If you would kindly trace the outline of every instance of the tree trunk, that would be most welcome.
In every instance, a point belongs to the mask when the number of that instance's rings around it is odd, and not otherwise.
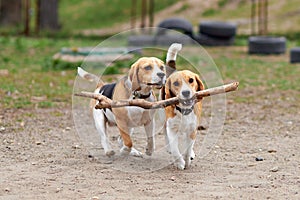
[[[38,15],[39,23],[38,23],[40,31],[41,30],[46,30],[44,29],[51,30],[58,30],[60,27],[58,20],[58,0],[38,0],[39,9],[38,10]]]
[[[3,25],[18,25],[22,23],[22,1],[20,0],[0,0],[0,24]]]

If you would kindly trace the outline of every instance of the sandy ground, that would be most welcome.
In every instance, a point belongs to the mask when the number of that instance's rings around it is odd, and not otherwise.
[[[118,154],[112,158],[105,157],[102,149],[98,149],[98,157],[91,155],[88,148],[82,144],[82,139],[77,133],[73,122],[71,105],[59,108],[26,110],[0,110],[0,131],[0,199],[147,199],[300,199],[300,161],[299,150],[300,134],[299,100],[295,98],[296,92],[266,93],[264,89],[248,88],[228,95],[226,121],[221,135],[209,154],[201,158],[197,156],[190,169],[179,171],[170,164],[156,170],[138,167],[141,163],[145,166],[163,162],[163,151],[158,152],[152,157],[122,159]],[[240,103],[233,103],[233,99],[240,95],[249,99],[244,102]],[[208,130],[204,130],[199,133],[198,142],[204,138]],[[158,135],[157,142],[158,146],[164,143],[163,137]],[[204,115],[203,122],[205,127],[209,116]],[[202,143],[197,143],[195,148],[199,148]],[[111,137],[112,143],[117,142]],[[255,160],[262,157],[262,161]],[[204,109],[208,106],[205,102]]]

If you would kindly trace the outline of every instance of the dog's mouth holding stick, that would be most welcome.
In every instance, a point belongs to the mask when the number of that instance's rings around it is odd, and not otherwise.
[[[146,85],[150,86],[154,86],[156,89],[161,89],[164,85],[165,84],[161,81],[160,81],[156,83],[147,83]]]
[[[181,101],[186,104],[193,103],[196,101],[201,100],[202,98],[214,95],[235,91],[238,89],[239,83],[240,82],[235,82],[228,84],[212,88],[211,88],[196,92],[192,98],[193,99],[185,100],[180,100],[179,97],[174,97],[169,99],[157,101],[155,102],[150,102],[143,99],[121,100],[123,101],[114,101],[100,94],[90,93],[92,92],[86,92],[82,91],[81,93],[75,93],[74,95],[88,98],[92,98],[98,100],[98,103],[95,108],[98,109],[117,107],[134,106],[138,106],[145,109],[156,109],[166,107],[174,104],[178,104]],[[193,101],[191,100],[194,99]]]
[[[179,103],[180,103],[184,106],[190,107],[194,105],[197,101],[196,102],[196,98],[195,94],[192,98],[186,99],[179,98]]]

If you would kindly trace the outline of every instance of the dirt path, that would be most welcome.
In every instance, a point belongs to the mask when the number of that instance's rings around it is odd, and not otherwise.
[[[299,100],[293,97],[294,92],[266,94],[263,89],[249,88],[228,95],[227,116],[223,132],[213,150],[203,158],[196,158],[189,170],[179,171],[170,165],[159,170],[141,173],[131,173],[113,169],[116,163],[115,159],[108,159],[103,154],[103,150],[99,149],[100,156],[98,159],[91,157],[80,141],[73,124],[70,106],[63,109],[58,108],[30,110],[0,110],[0,126],[4,127],[0,133],[0,199],[93,199],[147,199],[300,199],[300,168],[300,161],[299,150],[300,134]],[[236,95],[241,95],[246,98],[256,94],[256,99],[250,98],[242,103],[232,103]],[[199,141],[205,136],[206,131],[202,131],[198,138]],[[209,116],[204,116],[203,122],[209,121]],[[261,157],[264,161],[255,161],[257,157]],[[158,145],[165,142],[162,140],[157,140]],[[144,160],[148,158],[139,158],[135,161]]]

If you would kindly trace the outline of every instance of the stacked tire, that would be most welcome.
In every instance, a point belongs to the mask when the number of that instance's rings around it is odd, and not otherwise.
[[[263,36],[250,36],[248,40],[248,50],[249,54],[280,54],[285,53],[286,49],[286,39],[285,37],[281,37]]]
[[[194,38],[199,44],[209,46],[228,46],[233,44],[234,42],[237,28],[235,24],[226,22],[212,21],[205,21],[199,23],[199,35],[195,36],[195,38]]]
[[[192,24],[188,21],[182,18],[169,18],[164,20],[158,24],[158,27],[161,28],[157,34],[158,35],[164,35],[166,30],[169,29],[179,31],[186,35],[191,36],[189,37],[193,38],[193,28]]]
[[[180,43],[184,45],[192,44],[193,42],[193,28],[192,24],[188,21],[182,18],[169,18],[162,21],[158,24],[158,31],[155,36],[155,39],[156,45],[160,45],[167,46],[171,45],[173,43]]]
[[[300,47],[295,47],[291,49],[290,52],[290,62],[293,63],[300,63]]]
[[[180,43],[184,45],[188,45],[193,44],[195,43],[193,39],[193,28],[192,24],[188,21],[182,18],[169,18],[162,21],[158,24],[158,28],[156,33],[154,34],[156,35],[135,35],[129,36],[128,41],[128,45],[131,46],[137,46],[141,47],[157,45],[166,46],[172,45],[170,44],[174,43]]]

